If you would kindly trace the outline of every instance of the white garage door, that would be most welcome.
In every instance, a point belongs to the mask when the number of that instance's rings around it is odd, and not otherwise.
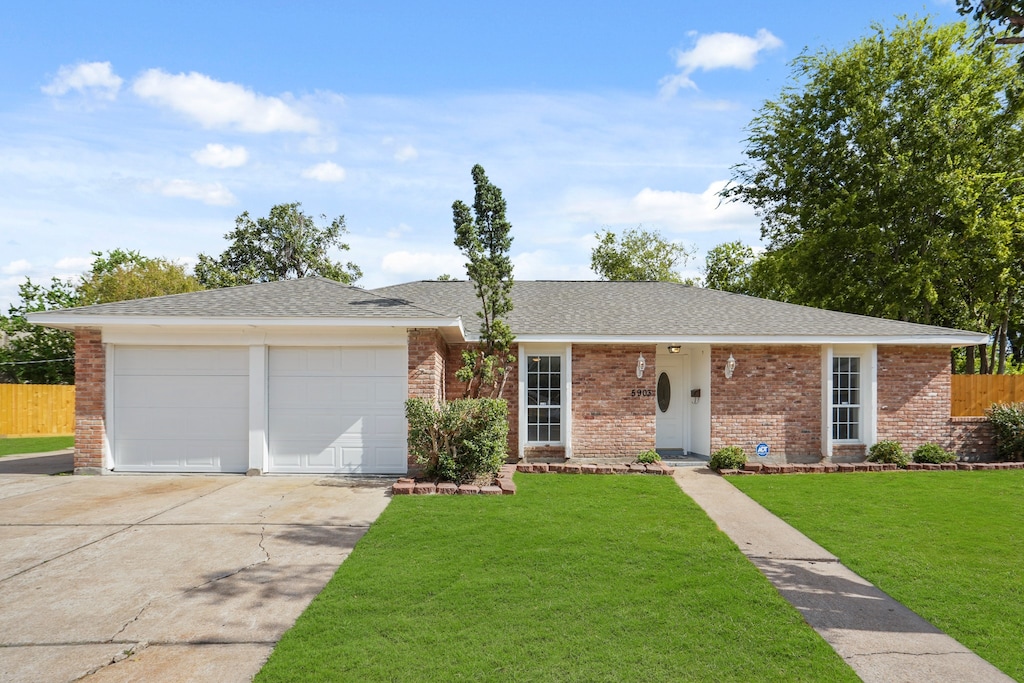
[[[407,355],[404,347],[333,347],[329,348],[270,348],[269,353],[269,447],[271,472],[350,473],[404,473],[406,469],[406,427],[404,405],[407,389]]]
[[[248,465],[248,353],[245,347],[116,347],[113,357],[113,444],[114,469],[121,471],[188,472],[246,472]]]

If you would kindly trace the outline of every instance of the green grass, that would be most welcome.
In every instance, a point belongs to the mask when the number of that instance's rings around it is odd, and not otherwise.
[[[1024,471],[878,473],[731,478],[732,483],[840,558],[843,563],[1019,681],[1024,677]]]
[[[0,438],[0,457],[16,454],[26,454],[68,449],[73,447],[75,439],[71,436],[57,436],[53,437]]]
[[[396,497],[320,594],[281,641],[255,681],[650,681],[856,681],[855,675],[669,477],[518,474],[515,497],[466,496]]]

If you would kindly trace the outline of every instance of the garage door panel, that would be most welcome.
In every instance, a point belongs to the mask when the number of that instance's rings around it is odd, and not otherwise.
[[[240,347],[115,347],[113,357],[112,445],[115,469],[128,471],[223,472],[244,472],[248,466],[248,350]]]
[[[384,473],[405,472],[406,424],[404,414],[407,380],[407,356],[404,347],[343,347],[330,349],[270,348],[269,438],[271,471],[290,472],[379,472]]]

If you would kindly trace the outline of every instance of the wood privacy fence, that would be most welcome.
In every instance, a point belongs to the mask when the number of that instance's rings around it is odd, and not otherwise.
[[[1024,402],[1024,375],[971,375],[957,374],[952,376],[951,395],[951,413],[952,417],[969,416],[983,416],[988,407],[995,403]]]
[[[0,436],[70,435],[74,433],[75,386],[60,385],[0,384]]]

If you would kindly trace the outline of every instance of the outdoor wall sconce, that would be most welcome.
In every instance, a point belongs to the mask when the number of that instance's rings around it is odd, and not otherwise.
[[[732,377],[737,364],[736,360],[730,352],[730,355],[724,366],[724,374],[727,379]]]
[[[695,389],[691,389],[690,393],[691,401],[694,404],[700,403],[699,402],[701,394],[701,388],[697,388]]]
[[[637,361],[636,370],[636,375],[638,379],[643,378],[644,371],[646,367],[646,362],[642,353],[641,352]]]
[[[677,354],[681,351],[681,346],[677,344],[670,344],[672,345],[668,345],[668,350],[670,354]]]

